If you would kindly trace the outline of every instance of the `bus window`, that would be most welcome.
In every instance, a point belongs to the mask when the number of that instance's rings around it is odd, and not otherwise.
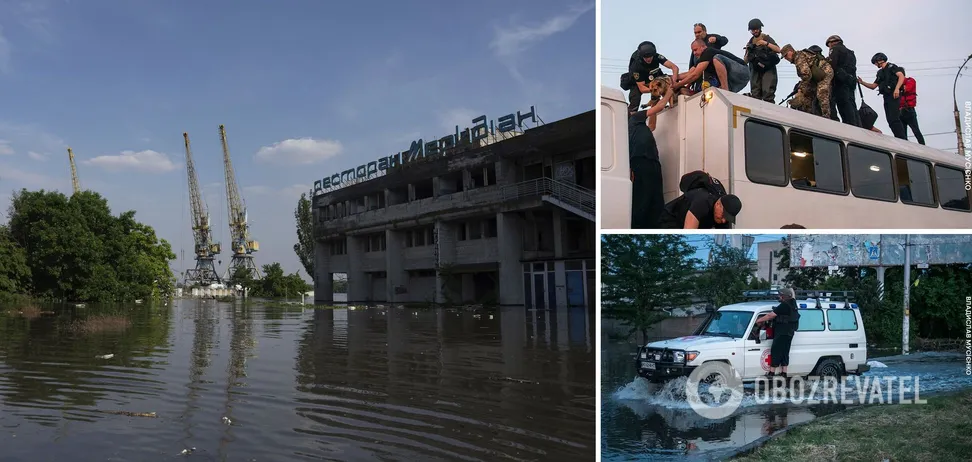
[[[846,193],[846,189],[843,172],[843,162],[841,148],[842,143],[797,132],[791,131],[789,136],[790,142],[790,176],[791,182],[795,188],[840,193]]]
[[[936,206],[932,189],[930,165],[927,163],[896,156],[895,161],[896,161],[899,195],[901,201],[908,204]]]
[[[966,211],[970,210],[969,192],[965,190],[965,186],[964,174],[960,170],[940,165],[935,166],[939,198],[942,208]]]
[[[872,199],[892,201],[896,201],[894,180],[891,168],[891,157],[889,153],[853,145],[849,145],[848,150],[848,161],[851,189],[855,196]]]
[[[783,186],[787,184],[785,169],[784,133],[781,127],[760,123],[753,120],[747,120],[745,127],[745,162],[747,177],[755,183]]]

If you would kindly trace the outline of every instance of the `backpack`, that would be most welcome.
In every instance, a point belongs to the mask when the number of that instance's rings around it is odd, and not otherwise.
[[[820,64],[822,60],[826,62],[827,58],[820,53],[816,53],[807,49],[803,50],[804,51],[811,54],[813,58],[810,63],[811,77],[814,82],[820,82],[826,79],[826,75],[823,69]]]
[[[902,107],[912,108],[916,107],[916,101],[917,97],[916,90],[916,81],[911,77],[906,77],[902,89]]]
[[[633,86],[635,82],[630,73],[623,73],[620,78],[620,87],[626,91],[630,91]]]
[[[715,178],[703,171],[697,170],[686,174],[681,177],[679,184],[679,188],[683,194],[691,190],[698,189],[704,189],[717,197],[725,196],[727,193],[724,187],[719,180]]]

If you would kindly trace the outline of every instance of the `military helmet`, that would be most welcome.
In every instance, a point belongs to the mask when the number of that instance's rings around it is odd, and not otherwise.
[[[645,41],[640,44],[638,50],[639,56],[643,58],[655,55],[657,51],[655,45],[649,41]]]
[[[887,56],[883,53],[879,52],[874,55],[871,59],[871,63],[873,64],[877,64],[877,62],[882,61],[888,61],[888,60]]]
[[[753,19],[748,22],[748,30],[755,30],[760,29],[764,26],[760,19],[756,18]]]
[[[814,45],[808,48],[808,50],[818,54],[822,54],[822,50],[823,51],[821,47],[817,45]]]
[[[842,43],[842,38],[838,35],[832,35],[827,38],[825,44],[829,45],[831,42],[835,42]]]

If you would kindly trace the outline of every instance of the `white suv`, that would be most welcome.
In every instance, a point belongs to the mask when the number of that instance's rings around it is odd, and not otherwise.
[[[657,382],[688,375],[701,364],[712,361],[728,364],[744,382],[752,382],[769,371],[772,328],[755,325],[755,320],[778,305],[777,301],[763,300],[745,302],[721,307],[700,325],[695,335],[650,343],[639,349],[636,366],[639,376]],[[829,376],[837,378],[849,374],[860,374],[868,370],[865,332],[860,311],[855,303],[833,302],[828,299],[797,299],[800,316],[798,329],[793,338],[789,356],[788,376]]]

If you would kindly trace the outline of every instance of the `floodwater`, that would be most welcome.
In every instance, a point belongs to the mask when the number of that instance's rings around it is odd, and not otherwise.
[[[602,410],[602,461],[638,460],[701,460],[726,459],[741,447],[788,426],[844,410],[856,403],[807,403],[808,399],[793,399],[781,404],[760,403],[748,388],[739,408],[730,416],[719,420],[707,419],[696,413],[685,400],[684,389],[685,379],[679,379],[662,385],[652,384],[636,376],[634,362],[635,344],[609,340],[602,335],[605,343],[602,352]],[[901,389],[896,377],[919,377],[919,399],[924,399],[931,394],[972,386],[972,379],[965,375],[964,355],[957,353],[921,353],[910,355],[875,359],[881,362],[864,375],[863,387],[868,393],[877,378],[883,387],[889,377],[895,377],[890,386],[879,391],[885,399],[868,397],[863,401],[868,404],[899,402]],[[858,398],[855,378],[848,380],[848,397],[853,401]],[[908,381],[903,392],[906,400],[914,399],[913,382]],[[821,389],[811,396],[809,386],[801,396],[822,401],[824,396]]]
[[[71,322],[100,312],[95,308],[66,308],[31,319],[0,313],[0,460],[12,460],[202,460],[593,460],[595,425],[593,315],[589,310],[528,311],[521,307],[492,310],[372,308],[307,309],[184,299],[167,306],[134,305],[114,310],[132,322],[127,329],[83,333],[71,328]],[[154,417],[117,412],[156,413]]]

